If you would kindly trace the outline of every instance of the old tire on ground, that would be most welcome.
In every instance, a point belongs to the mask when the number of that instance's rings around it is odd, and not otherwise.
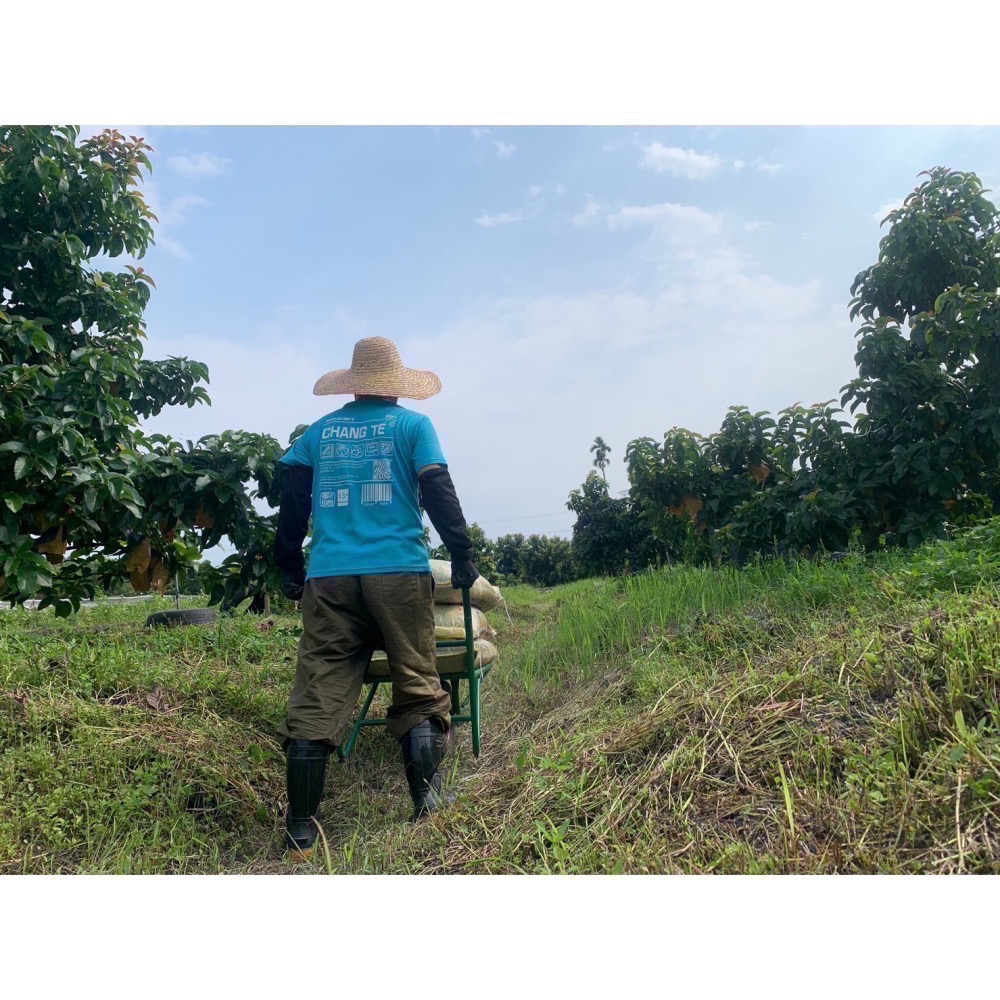
[[[206,608],[198,608],[196,609],[184,609],[164,611],[149,615],[146,620],[146,626],[151,627],[213,624],[217,618],[217,613],[214,609]]]

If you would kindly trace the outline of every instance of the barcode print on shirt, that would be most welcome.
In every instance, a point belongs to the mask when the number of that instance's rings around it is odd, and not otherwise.
[[[362,484],[362,504],[367,504],[392,503],[392,483],[371,482]]]

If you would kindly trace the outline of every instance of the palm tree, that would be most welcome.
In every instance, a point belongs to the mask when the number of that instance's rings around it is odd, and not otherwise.
[[[600,470],[602,476],[606,482],[605,468],[610,464],[608,456],[611,450],[604,440],[602,436],[597,436],[589,451],[596,453],[594,458],[593,465]]]

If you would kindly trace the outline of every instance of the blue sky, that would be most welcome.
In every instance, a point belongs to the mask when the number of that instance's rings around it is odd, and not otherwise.
[[[876,259],[880,218],[918,183],[918,173],[937,164],[976,171],[988,186],[1000,187],[1000,128],[770,127],[142,127],[112,123],[144,135],[156,150],[146,194],[160,218],[156,245],[143,262],[158,284],[147,312],[149,357],[183,354],[209,363],[213,407],[168,410],[148,426],[188,439],[232,427],[268,432],[284,443],[293,428],[338,406],[337,398],[311,396],[312,384],[324,371],[349,365],[353,342],[361,336],[386,335],[398,342],[405,364],[438,372],[445,387],[439,397],[410,406],[432,415],[467,514],[493,536],[510,531],[568,533],[573,521],[564,501],[589,471],[591,441],[601,434],[612,447],[609,480],[614,491],[628,488],[623,461],[626,442],[680,425],[707,434],[717,429],[731,403],[769,410],[833,398],[854,372],[848,289],[856,273]]]

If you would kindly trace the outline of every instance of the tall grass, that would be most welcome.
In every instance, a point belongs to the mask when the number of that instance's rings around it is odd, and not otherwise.
[[[540,674],[543,663],[548,669],[583,669],[612,657],[647,653],[656,644],[684,642],[685,629],[726,620],[729,633],[736,623],[743,623],[742,631],[762,637],[769,633],[768,624],[783,623],[790,617],[821,624],[828,614],[865,606],[869,610],[891,604],[893,597],[881,584],[887,574],[898,568],[900,556],[884,557],[873,565],[857,555],[836,563],[762,561],[747,567],[698,568],[685,566],[618,579],[583,581],[561,589],[556,599],[559,617],[555,627],[535,637],[521,664],[527,683]]]

